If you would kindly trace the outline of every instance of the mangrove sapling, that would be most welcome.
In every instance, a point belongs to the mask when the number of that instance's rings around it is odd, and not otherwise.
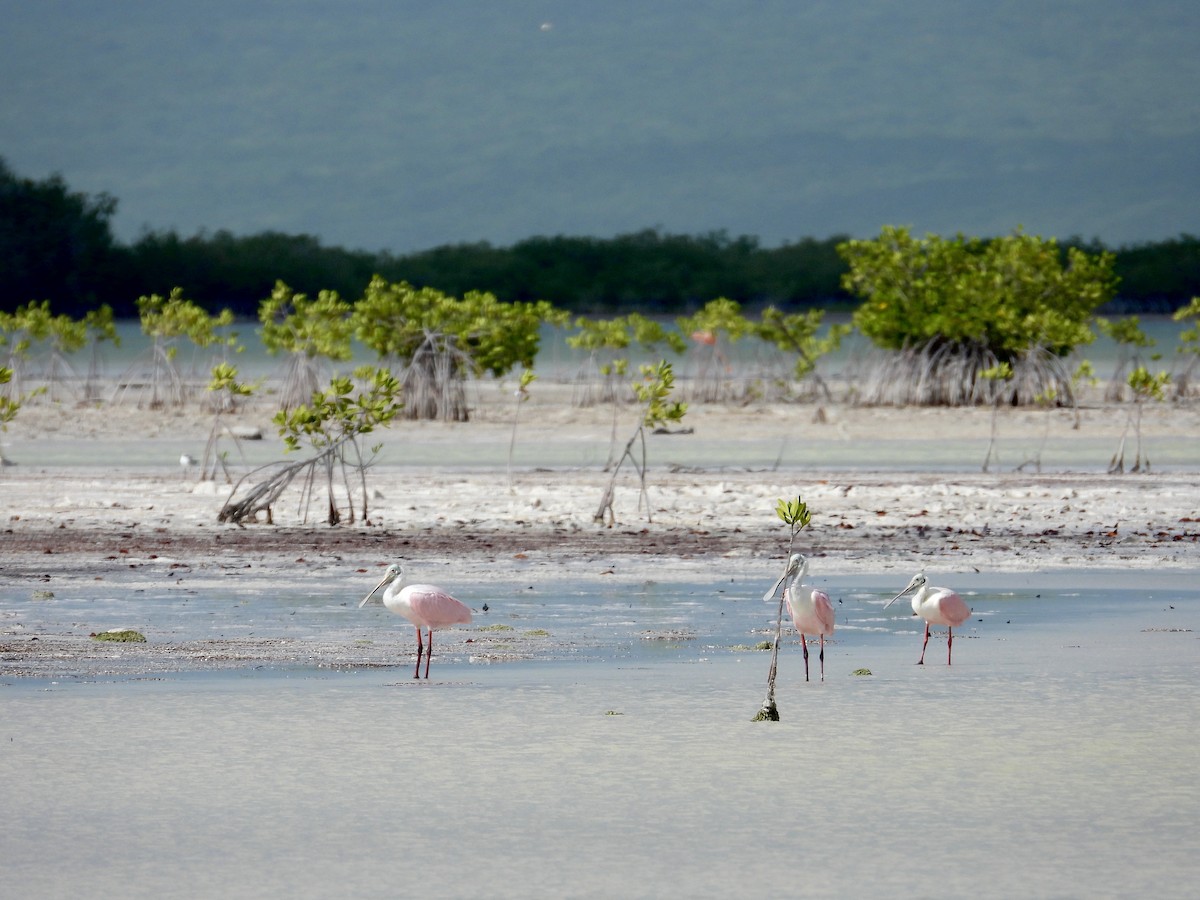
[[[742,315],[740,303],[721,296],[710,301],[693,315],[677,318],[677,324],[681,333],[690,336],[693,343],[693,352],[697,360],[697,370],[692,382],[690,398],[702,402],[715,402],[731,398],[734,394],[731,364],[723,349],[725,345],[735,343],[745,336],[754,333],[753,325]],[[735,399],[743,399],[748,392],[747,387]]]
[[[634,344],[651,353],[664,343],[677,354],[685,352],[686,344],[678,332],[668,330],[660,323],[637,313],[610,319],[594,320],[581,316],[574,321],[579,332],[566,338],[567,346],[588,351],[588,356],[576,375],[572,401],[575,406],[583,408],[604,402],[612,403],[612,415],[610,443],[605,469],[611,468],[616,461],[617,434],[620,408],[629,399],[620,392],[625,387],[630,361],[626,351]]]
[[[120,337],[116,330],[113,309],[107,304],[103,304],[99,308],[87,311],[83,320],[92,352],[89,359],[89,365],[84,388],[84,400],[89,402],[100,401],[101,345],[106,341],[111,341],[115,347],[120,347]]]
[[[42,370],[43,390],[34,393],[44,393],[54,402],[62,401],[64,386],[78,378],[68,358],[83,347],[87,340],[87,329],[83,320],[76,320],[65,314],[52,315],[49,301],[30,303],[19,307],[11,314],[0,313],[0,332],[9,333],[8,342],[11,349],[9,364],[13,369],[15,390],[20,391],[27,357],[35,344],[45,344],[46,356]]]
[[[467,380],[488,373],[500,379],[519,364],[531,369],[538,351],[543,324],[565,324],[565,314],[546,302],[503,302],[489,292],[469,291],[460,300],[429,287],[417,289],[406,282],[390,283],[376,275],[355,305],[352,320],[355,334],[363,344],[377,353],[380,364],[398,369],[404,392],[404,418],[466,421],[469,417],[466,390]]]
[[[314,453],[311,457],[294,463],[273,463],[254,470],[240,479],[218,516],[218,521],[240,523],[257,520],[259,512],[265,512],[268,525],[273,523],[273,507],[294,479],[303,475],[298,513],[305,522],[314,497],[317,477],[323,474],[327,496],[326,518],[329,525],[339,524],[344,518],[336,503],[335,472],[339,472],[346,491],[348,521],[354,522],[352,473],[357,473],[362,497],[361,518],[369,524],[366,472],[383,445],[374,445],[365,454],[360,442],[362,437],[396,418],[401,408],[399,381],[387,369],[364,367],[355,371],[355,377],[366,386],[356,396],[351,378],[334,377],[326,391],[315,393],[310,402],[276,414],[274,421],[288,451],[298,450],[306,443]],[[250,484],[246,491],[239,495],[243,483]]]
[[[792,374],[796,382],[812,381],[820,397],[827,403],[833,403],[833,395],[828,385],[817,370],[819,359],[840,347],[842,339],[854,329],[849,324],[833,324],[824,337],[818,337],[824,318],[824,310],[810,310],[805,312],[786,314],[772,305],[763,311],[760,321],[754,328],[755,333],[763,340],[774,344],[780,351],[796,356]]]
[[[1116,343],[1118,352],[1116,364],[1105,394],[1105,400],[1119,402],[1123,399],[1124,389],[1128,385],[1127,374],[1144,365],[1141,351],[1148,350],[1156,345],[1156,340],[1148,335],[1141,329],[1138,316],[1132,315],[1118,320],[1096,319],[1097,328]],[[1151,353],[1149,359],[1156,360],[1161,359],[1161,353]]]
[[[20,408],[22,397],[5,394],[0,394],[0,433],[6,431],[8,424],[14,420]],[[0,367],[0,385],[6,385],[11,382],[12,370],[7,367]],[[3,455],[3,449],[0,445],[0,465],[8,464]]]
[[[794,501],[778,499],[775,509],[776,515],[790,530],[789,543],[784,572],[767,597],[779,591],[779,604],[768,675],[766,696],[759,711],[754,717],[753,721],[779,721],[780,717],[775,698],[778,651],[781,638],[785,594],[787,587],[784,583],[793,573],[791,569],[795,540],[800,531],[811,523],[811,513],[801,498],[797,497]]]
[[[1171,380],[1169,373],[1162,371],[1153,375],[1143,366],[1139,366],[1127,375],[1126,382],[1133,395],[1132,407],[1129,411],[1118,449],[1110,462],[1108,474],[1119,474],[1124,472],[1124,449],[1129,429],[1132,424],[1135,432],[1136,444],[1134,466],[1129,470],[1134,473],[1150,471],[1150,461],[1147,455],[1143,455],[1140,429],[1143,405],[1149,401],[1164,401],[1165,391]]]
[[[686,413],[687,404],[668,400],[674,388],[674,375],[670,363],[664,360],[655,365],[641,365],[642,381],[633,383],[633,391],[642,405],[638,423],[617,461],[593,519],[603,524],[606,520],[610,528],[615,523],[614,500],[615,483],[623,463],[628,459],[638,473],[640,485],[639,508],[644,504],[648,523],[653,521],[647,486],[647,464],[646,429],[681,421]],[[639,449],[635,456],[634,448],[636,443]]]
[[[227,453],[218,452],[218,443],[225,434],[230,436],[244,463],[246,462],[239,438],[225,427],[222,417],[223,413],[236,411],[237,398],[250,396],[253,389],[237,381],[238,370],[228,363],[219,363],[212,368],[211,377],[207,389],[213,396],[214,420],[205,447],[199,470],[199,481],[215,480],[216,468],[220,466],[225,476],[227,484],[231,482],[227,461]]]
[[[574,326],[579,329],[578,333],[566,336],[566,344],[573,348],[587,351],[588,355],[575,377],[573,404],[581,408],[608,402],[616,406],[628,399],[621,394],[629,363],[628,349],[636,344],[645,352],[654,353],[663,345],[679,355],[686,350],[686,343],[679,333],[667,330],[662,324],[636,312],[623,316],[596,320],[581,316],[575,319]]]
[[[1001,405],[1008,397],[1005,389],[1013,377],[1013,371],[1011,365],[1005,361],[980,372],[980,377],[991,382],[992,406],[989,441],[982,467],[982,472],[987,473],[989,469],[989,465],[995,450],[999,410]],[[1000,458],[996,453],[997,464]]]
[[[149,408],[158,409],[165,405],[182,406],[188,397],[189,390],[177,361],[179,339],[185,338],[198,347],[204,348],[216,344],[236,344],[236,336],[220,337],[216,331],[233,323],[232,311],[225,309],[217,316],[210,316],[202,307],[184,297],[182,288],[175,287],[167,298],[154,294],[140,297],[137,302],[143,333],[151,338],[150,359],[151,375]],[[139,359],[121,377],[113,401],[118,401],[135,383],[131,377],[142,363]]]
[[[624,375],[629,360],[622,355],[631,342],[631,330],[627,319],[622,317],[604,320],[595,320],[580,316],[574,322],[579,332],[566,337],[567,346],[587,351],[587,355],[575,377],[572,401],[574,406],[584,408],[605,402],[613,403],[615,409],[618,404],[617,380]]]
[[[27,400],[46,391],[32,391],[25,393],[26,383],[31,380],[31,367],[30,360],[34,346],[47,338],[50,333],[50,322],[49,305],[47,300],[41,304],[35,302],[18,307],[13,313],[0,312],[0,347],[7,347],[4,363],[10,372],[10,387],[5,391],[11,396],[24,395]]]
[[[1042,470],[1042,458],[1048,439],[1050,429],[1057,410],[1068,404],[1062,403],[1056,390],[1048,389],[1044,392],[1034,396],[1033,403],[1041,412],[1043,423],[1041,435],[1035,451],[1013,470],[1017,472],[1023,471],[1030,465],[1034,466],[1036,472],[1040,474]],[[1092,364],[1089,360],[1084,359],[1079,361],[1077,368],[1070,378],[1070,403],[1072,419],[1072,429],[1077,430],[1081,427],[1081,413],[1078,401],[1083,386],[1094,386],[1097,382]]]
[[[522,373],[519,383],[514,393],[515,401],[512,431],[508,450],[507,469],[508,486],[511,493],[513,489],[512,472],[512,464],[521,406],[529,397],[528,388],[537,377],[531,369],[525,368]]]
[[[1022,472],[1029,466],[1033,466],[1036,473],[1041,474],[1042,470],[1042,458],[1048,438],[1053,412],[1056,405],[1056,397],[1052,391],[1034,398],[1034,402],[1043,412],[1043,425],[1038,444],[1034,452],[1014,468],[1014,472]]]
[[[1193,372],[1200,360],[1200,297],[1193,297],[1188,305],[1173,312],[1172,319],[1177,322],[1191,321],[1191,327],[1181,332],[1179,336],[1180,343],[1176,352],[1187,359],[1181,371],[1175,375],[1175,395],[1178,401],[1186,399],[1191,392],[1191,379]]]
[[[285,282],[277,281],[270,297],[262,301],[259,308],[260,332],[263,345],[269,354],[287,353],[285,373],[279,397],[279,409],[285,412],[304,403],[318,390],[331,362],[346,362],[352,358],[351,339],[352,333],[351,306],[334,291],[320,291],[315,301],[301,293],[295,293]]]

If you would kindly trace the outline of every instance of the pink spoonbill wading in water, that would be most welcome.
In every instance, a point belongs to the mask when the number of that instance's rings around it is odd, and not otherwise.
[[[391,564],[380,581],[359,604],[360,610],[382,586],[391,583],[383,595],[383,605],[390,611],[400,614],[415,626],[417,639],[417,658],[414,678],[420,678],[421,658],[425,652],[425,679],[429,678],[429,668],[432,656],[432,634],[434,630],[441,629],[457,624],[469,624],[472,620],[471,610],[467,606],[438,587],[427,584],[413,584],[404,586],[402,576],[402,567],[398,564]],[[421,629],[426,628],[428,647],[423,647]]]
[[[957,593],[948,588],[928,586],[925,574],[922,572],[915,575],[906,588],[890,600],[883,608],[885,610],[897,600],[915,589],[911,602],[914,613],[925,621],[925,633],[921,656],[917,665],[923,665],[925,652],[929,639],[931,625],[945,625],[948,629],[948,642],[947,665],[951,664],[953,629],[965,623],[971,614],[971,610]]]
[[[826,635],[833,635],[835,628],[834,610],[829,597],[825,592],[815,589],[810,592],[801,583],[807,572],[808,560],[800,553],[791,554],[785,573],[764,596],[764,601],[771,600],[780,586],[786,582],[784,589],[784,600],[796,630],[800,634],[807,682],[809,678],[809,656],[805,636],[819,636],[819,656],[822,682],[824,678],[824,640]]]

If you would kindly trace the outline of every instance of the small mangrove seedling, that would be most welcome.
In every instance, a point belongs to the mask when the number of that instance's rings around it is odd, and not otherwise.
[[[1141,424],[1143,405],[1149,401],[1162,402],[1166,396],[1166,390],[1170,383],[1170,374],[1164,371],[1153,374],[1144,366],[1139,366],[1128,374],[1126,381],[1133,394],[1133,405],[1127,417],[1126,425],[1121,437],[1119,446],[1108,467],[1108,474],[1119,474],[1125,471],[1124,449],[1129,429],[1133,427],[1135,433],[1136,443],[1134,464],[1130,471],[1134,473],[1150,471],[1150,461],[1148,455],[1144,455],[1142,449]]]
[[[604,491],[598,508],[593,517],[596,522],[612,527],[615,523],[615,513],[613,508],[615,484],[623,463],[628,459],[636,470],[640,484],[639,506],[644,506],[648,522],[653,522],[647,484],[647,461],[646,430],[670,423],[679,423],[687,412],[687,403],[668,400],[676,385],[671,363],[664,360],[655,365],[640,366],[642,380],[631,385],[641,405],[639,422],[612,471],[611,477]],[[634,446],[640,442],[640,451],[635,455]]]
[[[510,494],[514,489],[512,475],[512,466],[521,406],[529,397],[529,387],[537,377],[531,368],[524,368],[517,387],[514,393],[515,399],[515,404],[512,429],[508,451],[507,475]]]
[[[989,440],[982,468],[982,473],[987,473],[993,454],[999,463],[999,456],[996,450],[996,443],[999,411],[1002,404],[1012,399],[1007,387],[1014,377],[1012,365],[1006,360],[979,372],[979,377],[990,383],[990,402],[992,409]]]
[[[753,721],[779,721],[779,714],[775,698],[775,684],[777,672],[778,649],[781,635],[784,604],[784,592],[780,591],[780,595],[774,639],[772,644],[766,696]],[[798,496],[794,501],[778,499],[775,509],[776,515],[790,530],[790,534],[787,566],[790,567],[795,539],[799,532],[811,523],[811,514],[803,500]],[[791,572],[789,567],[785,571],[771,592],[778,591]]]
[[[218,443],[224,435],[230,436],[244,463],[246,458],[236,433],[225,427],[222,417],[223,413],[236,411],[238,399],[248,397],[254,392],[252,388],[238,381],[238,369],[230,364],[222,362],[213,366],[207,390],[211,393],[214,418],[202,458],[199,475],[201,481],[210,480],[215,481],[216,470],[219,465],[228,483],[232,482],[227,463],[227,453],[218,452]]]

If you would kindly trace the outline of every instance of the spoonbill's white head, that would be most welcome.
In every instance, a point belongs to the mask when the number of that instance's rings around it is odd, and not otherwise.
[[[793,553],[790,557],[784,573],[763,597],[764,602],[771,600],[780,587],[786,581],[790,580],[801,581],[808,565],[807,557],[800,553]]]
[[[359,608],[362,608],[380,588],[396,579],[400,577],[402,573],[402,568],[400,564],[391,564],[387,568],[383,577],[380,581],[363,599],[359,604]]]
[[[905,589],[890,600],[883,608],[885,610],[899,599],[915,589],[919,590],[927,584],[927,579],[923,571],[913,577]]]

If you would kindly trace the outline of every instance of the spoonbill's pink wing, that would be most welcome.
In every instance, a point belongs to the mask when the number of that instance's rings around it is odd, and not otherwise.
[[[800,592],[794,603],[789,589],[785,594],[788,610],[797,632],[806,635],[831,635],[834,630],[834,612],[828,597],[823,591],[813,590],[810,595],[805,592]]]
[[[434,629],[447,627],[454,624],[466,624],[472,621],[471,611],[467,606],[436,586],[423,584],[409,585],[404,590],[414,624]]]
[[[821,625],[821,629],[818,633],[824,635],[833,635],[835,628],[835,613],[830,598],[824,591],[814,590],[812,594],[813,607],[816,618]]]
[[[937,615],[936,619],[931,620],[935,624],[957,627],[963,624],[970,616],[971,610],[957,593],[949,589],[939,588],[931,599]]]

